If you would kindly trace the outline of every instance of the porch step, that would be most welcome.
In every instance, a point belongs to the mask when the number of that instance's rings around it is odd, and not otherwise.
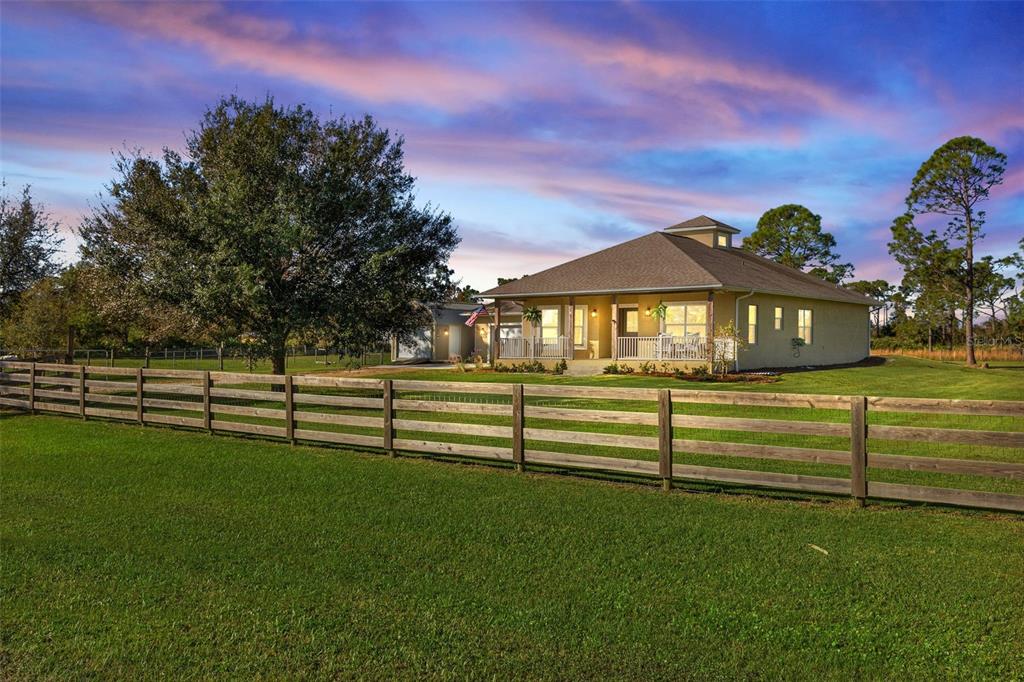
[[[570,360],[567,364],[568,366],[565,374],[569,376],[592,376],[602,374],[605,367],[613,361],[608,358],[602,359]]]

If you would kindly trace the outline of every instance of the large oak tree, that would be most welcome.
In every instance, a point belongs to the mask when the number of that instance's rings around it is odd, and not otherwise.
[[[148,298],[183,306],[203,322],[256,335],[271,355],[275,373],[283,373],[286,343],[290,336],[315,333],[351,345],[380,341],[388,335],[406,336],[423,323],[424,303],[434,302],[450,290],[449,256],[459,241],[449,215],[416,202],[413,179],[403,167],[403,140],[378,127],[372,118],[320,120],[306,107],[277,107],[272,99],[254,103],[230,96],[206,112],[197,129],[186,135],[185,154],[165,150],[160,160],[137,153],[118,156],[110,197],[83,226],[83,257],[114,272]]]

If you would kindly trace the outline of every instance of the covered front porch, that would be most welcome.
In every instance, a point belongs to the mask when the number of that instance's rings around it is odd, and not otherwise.
[[[712,343],[716,321],[716,305],[728,309],[719,313],[717,324],[722,325],[732,320],[732,295],[717,294],[709,291],[692,291],[643,294],[551,297],[515,299],[526,310],[536,307],[540,318],[532,323],[526,318],[517,329],[509,330],[494,340],[494,361],[540,361],[545,363],[604,360],[618,363],[643,362],[670,363],[676,366],[708,365],[715,357],[721,359],[732,356],[734,344],[732,338],[721,338]]]
[[[676,337],[664,334],[656,336],[631,336],[619,337],[611,354],[604,356],[589,356],[584,359],[639,360],[652,360],[706,362],[710,361],[708,344],[706,338]],[[565,335],[553,338],[532,337],[504,338],[499,340],[499,357],[507,359],[563,359],[570,360],[579,359],[570,338]]]

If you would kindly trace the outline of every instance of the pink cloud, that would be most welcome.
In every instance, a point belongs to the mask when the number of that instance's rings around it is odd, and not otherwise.
[[[373,103],[407,103],[427,105],[446,111],[460,111],[498,98],[506,89],[501,80],[480,71],[457,65],[434,62],[398,54],[357,55],[325,40],[299,36],[289,22],[244,15],[217,4],[101,3],[88,6],[95,17],[147,37],[153,36],[202,49],[223,65],[238,66],[276,77],[283,77],[349,94]]]
[[[545,46],[569,55],[571,60],[594,71],[593,81],[606,87],[609,82],[615,82],[620,100],[635,101],[634,96],[622,97],[623,93],[646,93],[666,104],[673,102],[687,110],[699,110],[702,118],[726,129],[749,128],[745,114],[784,106],[804,109],[819,113],[836,115],[848,120],[859,121],[865,118],[865,109],[850,103],[850,98],[835,89],[781,69],[773,69],[762,64],[730,60],[699,51],[699,43],[677,34],[671,36],[673,45],[690,44],[692,50],[664,49],[657,46],[658,41],[641,43],[620,38],[601,39],[576,33],[550,24],[531,24],[525,37]],[[799,134],[791,128],[786,131],[786,138],[792,142]],[[662,109],[679,119],[679,109]]]

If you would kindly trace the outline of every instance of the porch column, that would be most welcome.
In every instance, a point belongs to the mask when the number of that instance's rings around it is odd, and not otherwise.
[[[500,300],[495,300],[494,305],[494,324],[492,332],[492,339],[491,350],[492,364],[500,358],[500,327],[501,321],[500,304]]]
[[[617,325],[618,319],[617,312],[618,308],[617,303],[617,295],[613,295],[611,305],[611,318],[610,322],[611,326],[611,356],[613,360],[618,360],[618,343],[617,345],[618,335]]]
[[[570,296],[568,320],[568,330],[567,337],[569,346],[573,351],[570,355],[570,357],[574,356],[575,344],[574,337],[575,315],[575,298]]]
[[[714,358],[715,342],[714,338],[715,330],[714,307],[714,292],[709,292],[708,295],[706,322],[707,326],[708,350],[707,348],[708,361],[712,368],[714,367]]]

